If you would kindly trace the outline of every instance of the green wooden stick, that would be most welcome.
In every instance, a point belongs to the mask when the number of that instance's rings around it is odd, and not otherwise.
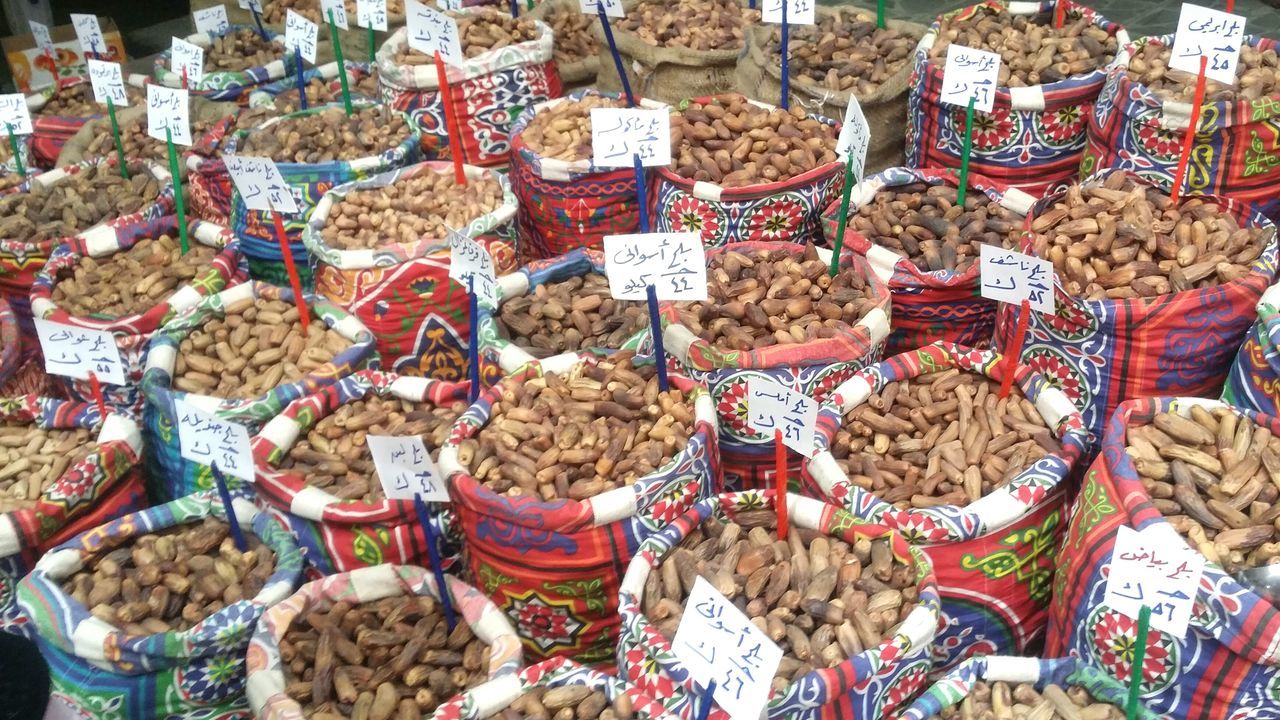
[[[1151,615],[1151,608],[1145,605],[1140,608],[1131,677],[1126,709],[1127,720],[1136,720],[1139,702],[1140,686],[1144,674],[1142,669],[1144,662]]]
[[[7,124],[8,135],[10,146],[12,151],[15,164],[19,176],[25,176],[25,170],[20,155],[18,143],[12,129],[12,124]]]
[[[376,64],[375,30],[371,21],[367,29],[367,39],[369,47],[369,61],[372,66]]]
[[[971,95],[966,109],[965,132],[964,136],[958,187],[958,204],[962,209],[965,202],[971,152],[972,148],[972,139],[974,112],[974,99]]]
[[[114,104],[111,98],[107,98],[107,107],[120,169],[121,177],[125,179],[129,179],[125,158],[122,147],[122,143],[114,106]]]
[[[885,0],[877,0],[877,28],[882,29],[886,29],[885,18]]]
[[[331,34],[331,39],[334,47],[339,69],[339,77],[346,114],[350,117],[353,113],[353,109],[349,91],[344,59],[336,26],[333,16],[333,9],[328,10],[328,22]]]
[[[852,189],[854,185],[853,155],[851,151],[846,162],[844,178],[844,185],[838,217],[838,223],[837,232],[833,244],[833,253],[828,274],[833,278],[837,274],[840,254],[842,249],[843,237],[846,231],[848,207],[850,202]]]
[[[179,227],[181,252],[185,255],[189,251],[188,235],[185,214],[185,203],[179,173],[178,160],[170,129],[166,125],[166,139],[170,169],[174,186],[178,225]]]

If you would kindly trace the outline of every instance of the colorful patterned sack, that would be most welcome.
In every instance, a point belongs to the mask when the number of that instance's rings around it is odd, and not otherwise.
[[[249,95],[247,104],[251,107],[276,107],[276,100],[287,93],[293,93],[287,98],[291,104],[296,106],[298,98],[296,72],[275,81],[256,87]],[[372,63],[352,61],[349,57],[344,61],[350,94],[353,100],[358,98],[364,100],[381,101],[377,94],[370,95],[359,92],[356,84],[369,76],[372,71]],[[314,79],[326,80],[330,90],[340,93],[341,82],[338,76],[339,64],[335,61],[305,69],[303,76],[304,87]]]
[[[336,187],[319,200],[301,238],[314,264],[316,292],[359,318],[373,333],[387,370],[402,374],[460,381],[469,378],[469,302],[465,287],[449,278],[449,245],[447,239],[422,237],[411,243],[387,242],[373,249],[347,250],[327,245],[322,236],[332,208],[350,192],[387,186],[425,173],[453,173],[452,164],[433,160]],[[516,246],[513,220],[516,212],[516,199],[508,179],[495,171],[472,166],[463,167],[470,180],[488,177],[502,185],[503,205],[457,230],[479,241],[492,255],[497,275],[508,273],[516,268]],[[496,370],[487,369],[489,383],[497,379]]]
[[[980,296],[979,262],[974,262],[967,271],[925,271],[896,252],[874,244],[858,232],[847,226],[843,245],[856,255],[865,258],[878,277],[887,284],[892,296],[892,330],[887,340],[885,354],[892,355],[922,347],[937,340],[975,347],[989,345],[994,331],[996,302]],[[958,180],[953,171],[935,168],[915,169],[897,167],[870,177],[855,187],[851,195],[850,214],[873,201],[880,191],[920,182],[956,187]],[[1024,217],[1035,199],[1025,193],[974,174],[969,174],[969,189],[986,194],[992,201]],[[829,245],[833,243],[839,220],[839,201],[829,207],[824,216],[825,237]]]
[[[553,58],[553,41],[551,29],[540,21],[535,21],[539,34],[537,39],[505,46],[468,59],[460,66],[446,65],[461,155],[466,164],[488,167],[508,163],[511,147],[509,135],[512,124],[528,106],[561,96],[562,88]],[[435,64],[398,65],[394,56],[407,48],[407,28],[401,28],[377,52],[377,65],[383,102],[395,109],[408,114],[422,132],[427,159],[452,157],[441,98]],[[496,11],[492,9],[477,8],[460,11],[470,16]]]
[[[286,455],[317,423],[341,407],[371,395],[404,400],[426,409],[458,403],[467,404],[470,384],[439,381],[363,369],[323,389],[290,403],[280,414],[270,420],[252,441],[256,464],[256,494],[285,520],[299,543],[308,565],[323,576],[384,563],[430,567],[430,556],[412,501],[386,500],[371,504],[358,499],[342,499],[310,485],[306,477],[294,470],[277,468]],[[452,511],[433,503],[429,505],[442,566],[449,571],[460,560],[461,543]],[[429,448],[433,446],[430,438],[424,438]]]
[[[312,295],[304,296],[312,318],[319,320],[353,344],[331,360],[299,381],[279,385],[266,394],[250,399],[219,398],[187,393],[174,388],[172,382],[180,342],[194,330],[223,315],[225,308],[243,299],[259,297],[293,303],[293,293],[286,289],[251,280],[205,298],[193,308],[172,319],[155,332],[147,351],[142,383],[147,451],[147,466],[151,495],[156,498],[171,499],[214,487],[211,471],[206,467],[192,463],[181,456],[176,428],[175,399],[182,398],[221,419],[243,424],[253,433],[295,399],[315,392],[367,366],[376,367],[377,360],[372,333],[355,317],[326,301]]]
[[[603,93],[589,89],[576,91],[569,96],[534,105],[526,109],[512,127],[511,179],[519,201],[518,223],[521,237],[524,241],[521,262],[557,256],[580,247],[602,249],[603,236],[639,232],[639,211],[634,171],[630,168],[604,168],[595,166],[591,159],[572,161],[542,157],[525,143],[521,135],[536,114],[563,103],[573,103],[587,96],[619,97],[618,93]],[[666,107],[652,101],[640,100],[641,107],[656,109]]]
[[[92,144],[100,138],[111,136],[112,132],[109,116],[97,116],[87,120],[75,134],[63,144],[57,162],[59,167],[108,158],[113,160],[117,157],[114,144],[110,143],[95,148]],[[223,118],[234,116],[240,109],[234,102],[218,102],[196,95],[189,99],[189,114],[193,141],[202,137],[207,128],[216,126]],[[147,104],[143,101],[137,105],[116,109],[117,123],[122,134],[127,135],[134,131],[135,124],[145,131],[147,120]],[[189,158],[196,152],[198,145],[187,146],[174,145],[179,157],[179,171],[184,180],[188,169]],[[146,161],[168,168],[167,154],[162,142],[154,146],[161,156],[151,158]]]
[[[391,597],[416,596],[441,597],[433,572],[419,567],[385,563],[327,577],[303,585],[297,592],[267,609],[258,622],[247,652],[248,681],[247,686],[249,704],[256,720],[295,720],[304,717],[302,707],[286,693],[286,679],[278,646],[292,624],[300,616],[327,610],[338,602],[356,605]],[[477,638],[490,645],[486,668],[491,679],[514,674],[522,666],[522,651],[520,642],[507,618],[477,589],[447,574],[445,581],[460,623],[465,621]]]
[[[66,275],[70,275],[85,257],[103,259],[131,248],[141,240],[159,238],[162,234],[177,238],[177,216],[168,215],[119,231],[110,237],[88,240],[74,237],[54,251],[48,262],[36,277],[31,290],[32,317],[112,333],[126,370],[126,384],[121,386],[104,385],[102,392],[107,403],[135,417],[140,417],[142,403],[141,382],[147,345],[153,333],[170,319],[192,307],[208,296],[246,279],[246,267],[236,239],[229,230],[201,221],[194,221],[189,228],[189,242],[219,249],[201,275],[185,283],[141,313],[118,316],[73,316],[53,301],[54,286]],[[95,402],[90,382],[58,376],[57,381],[65,385],[67,397],[82,402]],[[141,283],[135,290],[142,293]]]
[[[70,467],[28,507],[0,514],[0,599],[0,632],[16,633],[30,638],[35,634],[28,618],[17,607],[17,583],[31,570],[42,553],[75,535],[146,506],[142,473],[142,438],[137,423],[121,415],[111,414],[103,423],[95,405],[27,395],[5,398],[0,404],[0,420],[7,425],[27,424],[47,429],[99,428],[96,440],[98,449]]]
[[[1019,386],[1060,441],[1062,452],[1044,456],[1005,485],[966,506],[945,505],[919,509],[900,509],[850,481],[828,449],[843,422],[842,417],[890,383],[953,367],[998,379],[1003,378],[1002,354],[939,342],[866,368],[831,392],[834,408],[823,409],[817,435],[820,452],[807,463],[803,479],[808,493],[844,508],[861,520],[894,529],[927,554],[933,562],[942,601],[943,626],[933,648],[936,667],[949,667],[970,655],[1025,652],[1042,638],[1055,562],[1054,553],[1062,533],[1065,505],[1069,498],[1068,478],[1079,460],[1091,447],[1080,413],[1060,390],[1049,386],[1045,378],[1020,365],[1014,374]]]
[[[21,366],[24,358],[22,336],[19,330],[17,318],[6,300],[0,295],[0,386],[4,386]]]
[[[1263,254],[1252,264],[1250,273],[1236,280],[1213,287],[1147,298],[1091,301],[1068,296],[1059,282],[1055,280],[1055,314],[1030,313],[1021,361],[1065,391],[1071,402],[1082,409],[1087,429],[1100,439],[1104,424],[1118,405],[1126,399],[1171,394],[1217,397],[1243,339],[1256,316],[1255,307],[1265,289],[1276,280],[1277,245],[1274,226],[1259,214],[1250,212],[1239,202],[1208,196],[1207,201],[1216,203],[1239,220],[1241,227],[1264,227],[1270,231]],[[997,310],[996,346],[1007,347],[1016,326],[1016,306],[1004,304]],[[1040,199],[1028,215],[1028,224],[1060,199],[1060,195]],[[1022,251],[1031,252],[1029,237]],[[1099,182],[1096,176],[1085,183]]]
[[[204,134],[197,138],[193,136],[194,142],[183,158],[186,172],[187,211],[190,215],[230,228],[231,221],[233,185],[221,156],[225,149],[224,144],[237,128],[255,128],[275,115],[274,106],[254,105],[251,99],[250,107],[237,109],[233,112],[210,124]],[[251,96],[258,96],[261,91],[257,91]]]
[[[471,476],[457,456],[462,442],[476,435],[488,421],[492,407],[508,386],[528,381],[552,370],[535,362],[487,389],[456,424],[437,462],[448,482],[452,501],[463,531],[468,577],[512,618],[530,657],[568,656],[585,663],[608,662],[613,655],[618,622],[615,599],[622,573],[644,536],[662,527],[695,503],[720,490],[716,423],[708,394],[687,377],[671,372],[670,384],[690,394],[696,426],[684,449],[666,466],[634,483],[582,501],[567,499],[544,501],[537,497],[498,495]],[[575,374],[581,366],[577,364],[561,375]],[[595,361],[591,356],[583,356],[584,364]]]
[[[247,96],[254,88],[290,75],[296,71],[294,53],[285,51],[280,58],[266,64],[238,71],[217,70],[205,72],[200,82],[189,84],[190,95],[218,101],[236,101],[247,102]],[[172,71],[168,66],[171,50],[164,50],[155,57],[153,75],[155,83],[172,88],[183,88],[183,78],[181,73]],[[185,38],[187,42],[194,44],[208,51],[215,39],[245,29],[257,29],[251,25],[231,25],[226,32],[213,36],[205,32],[197,32]],[[268,31],[267,37],[284,47],[284,34]]]
[[[924,687],[930,668],[930,653],[939,624],[939,604],[933,569],[927,556],[884,527],[862,523],[841,508],[791,493],[787,500],[791,527],[839,538],[851,544],[862,539],[888,538],[896,559],[913,565],[919,602],[891,638],[831,668],[811,671],[779,692],[773,692],[763,718],[796,720],[877,720],[894,715],[895,710],[916,696]],[[775,507],[774,492],[749,491],[724,494],[703,500],[644,541],[627,569],[618,598],[622,625],[617,651],[619,673],[644,693],[664,703],[672,714],[691,720],[706,701],[702,689],[693,687],[687,668],[673,654],[670,641],[643,614],[640,603],[649,573],[695,528],[707,518],[732,519],[742,512],[768,510]],[[711,707],[710,720],[723,720],[729,716],[718,707]]]
[[[709,389],[720,421],[720,447],[726,488],[747,489],[772,486],[774,441],[746,426],[746,387],[750,377],[767,377],[821,402],[835,388],[860,370],[881,360],[889,330],[890,295],[887,288],[864,259],[844,251],[841,265],[854,264],[874,289],[877,306],[843,335],[799,344],[773,346],[747,351],[724,352],[697,336],[680,323],[675,304],[661,303],[664,347],[670,367],[678,369]],[[777,243],[747,243],[731,249],[791,249],[798,257],[805,251],[802,245]],[[800,456],[788,452],[788,477],[797,477],[800,470]],[[831,251],[819,248],[819,257],[828,263]],[[709,250],[709,259],[726,251],[727,247]]]
[[[1084,150],[1086,122],[1106,78],[1101,68],[1053,83],[1024,87],[999,87],[991,113],[975,112],[970,165],[971,171],[1022,190],[1035,197],[1059,191],[1075,180]],[[941,28],[941,18],[935,21],[917,48],[910,93],[906,145],[906,165],[910,167],[934,167],[959,168],[963,146],[966,109],[941,102],[944,69],[927,58]],[[1018,2],[1008,7],[990,0],[944,14],[942,18],[966,18],[989,12],[1036,16],[1054,12],[1055,1]],[[1124,28],[1074,0],[1061,0],[1067,24],[1082,18],[1115,36],[1121,48],[1130,41]]]
[[[234,500],[235,514],[245,532],[252,531],[275,555],[275,571],[255,597],[237,601],[212,614],[187,631],[134,636],[91,615],[88,609],[63,591],[62,582],[84,566],[86,559],[128,543],[132,538],[212,517],[225,518],[225,509],[216,492],[198,493],[121,518],[79,535],[49,552],[19,585],[19,607],[31,618],[37,633],[36,641],[49,666],[54,691],[86,716],[100,718],[237,717],[245,706],[245,653],[253,626],[265,609],[286,598],[298,585],[302,564],[301,555],[288,533],[244,498]]]
[[[1256,307],[1258,319],[1248,332],[1237,354],[1225,384],[1222,396],[1223,401],[1242,409],[1252,410],[1269,415],[1280,415],[1280,285],[1273,285],[1264,292]]]
[[[349,30],[338,29],[338,34],[347,63],[370,57],[369,32],[356,23],[356,2],[346,2]],[[327,26],[322,17],[318,29],[317,62],[324,63],[333,59],[334,55]],[[253,26],[255,17],[246,6],[227,5],[227,12],[230,23]],[[304,10],[316,10],[322,5],[318,2],[291,3],[266,0],[264,4],[268,13],[277,7],[282,12],[290,7]],[[386,19],[388,28],[404,27],[407,22],[403,12],[388,12]],[[190,5],[192,11],[225,4],[225,0],[191,0]],[[262,21],[264,26],[269,32],[284,33],[284,18],[277,22]],[[374,51],[388,36],[387,31],[375,31]],[[303,11],[304,18],[311,14]]]
[[[699,232],[707,248],[745,241],[816,242],[822,238],[821,214],[831,203],[839,199],[843,188],[844,166],[839,162],[831,162],[789,179],[726,189],[713,183],[691,180],[680,176],[666,166],[656,168],[650,192],[654,232]],[[839,127],[834,120],[813,114],[814,119]],[[713,98],[699,97],[691,102],[707,102]],[[755,105],[770,108],[767,104],[750,101]],[[734,95],[721,95],[722,100]]]
[[[312,211],[327,192],[338,185],[367,178],[417,162],[421,153],[419,133],[414,129],[410,136],[397,146],[379,154],[348,161],[337,161],[322,163],[275,163],[281,175],[291,190],[301,212],[295,215],[283,216],[286,238],[305,291],[312,287],[312,271],[302,239],[303,231]],[[250,277],[285,287],[289,281],[271,213],[248,209],[238,192],[233,187],[231,227],[242,243],[242,251],[248,257]],[[283,119],[316,114],[328,106],[320,106],[272,119],[255,129],[237,131],[225,143],[224,154],[236,154],[248,134],[267,128]],[[375,102],[352,99],[353,108],[360,109],[379,106]]]
[[[1076,686],[1084,688],[1097,700],[1123,709],[1127,704],[1128,686],[1073,658],[1044,659],[1025,657],[992,655],[970,658],[953,669],[934,684],[899,716],[899,720],[928,720],[936,717],[943,711],[960,705],[980,680],[991,683],[1002,681],[1012,684],[1033,683],[1039,690],[1052,683],[1061,687]],[[1136,718],[1143,720],[1157,720],[1157,716],[1138,703]],[[966,717],[961,710],[959,717]]]
[[[1130,79],[1126,70],[1132,56],[1147,44],[1169,45],[1173,35],[1141,38],[1121,50],[1107,74],[1106,82],[1092,111],[1088,115],[1088,143],[1080,165],[1081,178],[1103,169],[1119,166],[1170,186],[1177,168],[1191,111],[1190,103],[1162,99],[1146,87]],[[1186,174],[1187,193],[1213,194],[1232,198],[1280,223],[1280,198],[1274,190],[1280,181],[1280,152],[1276,150],[1280,123],[1280,95],[1274,94],[1251,100],[1206,102],[1202,108]],[[1261,51],[1280,49],[1275,39],[1246,35],[1243,41]]]
[[[1127,683],[1130,677],[1138,622],[1102,603],[1117,530],[1122,524],[1157,536],[1158,543],[1185,547],[1187,543],[1155,508],[1126,451],[1126,428],[1149,423],[1158,412],[1175,412],[1186,417],[1192,405],[1212,410],[1224,404],[1198,398],[1146,398],[1124,402],[1108,422],[1100,453],[1087,472],[1085,484],[1071,510],[1054,583],[1046,650],[1051,656],[1074,656]],[[1146,706],[1162,718],[1280,718],[1280,612],[1269,600],[1240,585],[1215,562],[1206,563],[1186,636],[1179,638],[1151,627],[1147,638],[1141,695]],[[1240,411],[1273,434],[1280,434],[1280,422],[1275,417]]]

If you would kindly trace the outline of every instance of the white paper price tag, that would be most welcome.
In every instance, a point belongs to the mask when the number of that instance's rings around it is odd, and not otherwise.
[[[447,12],[454,11],[458,11],[463,8],[463,4],[462,0],[437,0],[436,4],[438,8]]]
[[[1236,71],[1240,52],[1244,41],[1245,17],[1183,2],[1169,62],[1171,68],[1198,75],[1201,55],[1207,58],[1206,77],[1233,86],[1236,81]]]
[[[357,23],[363,27],[371,27],[376,30],[387,31],[387,0],[357,0]]]
[[[257,12],[260,15],[263,11],[261,0],[237,0],[240,8]]]
[[[114,107],[124,107],[130,105],[125,88],[120,64],[116,63],[89,59],[87,62],[90,79],[96,102],[106,105],[109,97]]]
[[[425,501],[448,502],[449,497],[443,476],[424,445],[420,436],[389,436],[367,435],[366,440],[385,496],[389,499],[413,500],[416,495]]]
[[[185,68],[188,85],[194,85],[202,81],[204,76],[204,49],[200,46],[173,36],[171,48],[171,64],[173,73],[182,74]]]
[[[759,720],[769,697],[771,681],[783,655],[782,650],[704,578],[699,575],[686,601],[685,608],[672,643],[672,652],[690,671],[691,679],[702,689],[712,681],[716,683],[713,695],[714,702],[727,713],[732,720]]]
[[[112,333],[68,325],[37,318],[34,322],[48,373],[87,381],[91,373],[95,374],[101,382],[116,385],[124,385],[127,380],[124,365]]]
[[[78,41],[83,52],[86,56],[97,55],[105,56],[108,50],[107,45],[101,31],[97,16],[90,14],[80,14],[72,13],[70,16]]]
[[[234,422],[220,419],[197,408],[181,397],[175,399],[175,407],[181,456],[194,463],[211,467],[216,464],[222,473],[251,483],[255,481],[253,456],[247,427]]]
[[[670,113],[664,109],[612,108],[592,108],[591,113],[593,157],[593,164],[602,167],[633,167],[635,158],[639,156],[642,167],[665,166],[671,163]]]
[[[1054,313],[1054,273],[1051,261],[1014,251],[1005,250],[983,243],[980,252],[981,297],[1018,305],[1024,300],[1028,300],[1031,308],[1041,313],[1050,314]]]
[[[327,23],[330,18],[330,12],[332,12],[332,18],[335,25],[339,28],[347,31],[349,27],[344,0],[322,0],[321,6],[322,14],[322,20]]]
[[[1000,54],[967,47],[953,43],[947,47],[942,90],[940,99],[944,102],[964,108],[968,105],[970,98],[974,99],[975,110],[989,113],[992,109],[999,81]]]
[[[35,42],[35,45],[43,51],[55,52],[53,44],[48,27],[41,23],[34,21],[29,21],[29,26]]]
[[[815,24],[815,0],[786,0],[787,19],[788,25]],[[780,24],[782,21],[782,4],[784,0],[763,0],[762,9],[762,22]]]
[[[197,31],[214,36],[222,35],[229,30],[230,26],[225,6],[220,4],[203,9],[194,10],[192,14]]]
[[[288,214],[295,214],[300,211],[290,187],[283,177],[274,161],[270,158],[238,155],[223,155],[223,162],[236,188],[249,210],[266,212],[275,211]]]
[[[189,95],[187,89],[169,88],[151,83],[147,87],[147,101],[148,135],[162,142],[166,141],[166,128],[168,129],[175,144],[191,145],[189,113]]]
[[[449,230],[448,235],[451,253],[449,276],[465,288],[471,287],[471,282],[479,303],[485,304],[491,307],[496,307],[498,302],[498,288],[494,263],[491,255],[479,242],[456,231]]]
[[[616,299],[646,301],[648,286],[654,286],[656,299],[678,301],[706,301],[707,291],[705,250],[699,232],[678,232],[604,236],[604,249],[607,275],[611,294]]]
[[[0,130],[6,130],[16,135],[30,134],[33,132],[30,112],[24,95],[20,93],[0,94]]]
[[[446,63],[460,65],[464,62],[460,41],[460,37],[456,21],[443,13],[432,9],[415,0],[406,0],[406,14],[408,41],[410,47],[429,56],[439,52]]]
[[[1117,529],[1103,603],[1136,620],[1143,605],[1151,608],[1151,626],[1179,638],[1185,637],[1205,564],[1204,556],[1184,544],[1155,538],[1148,533],[1141,533],[1127,526],[1122,526]]]
[[[291,9],[287,11],[285,30],[285,46],[291,51],[296,48],[304,59],[314,64],[316,60],[316,48],[318,40],[318,25]]]
[[[870,130],[864,114],[857,99],[851,94],[839,137],[837,143],[836,151],[842,159],[846,159],[852,154],[854,166],[854,176],[859,182],[864,178],[865,162],[869,147],[870,137]]]
[[[596,15],[598,5],[604,8],[606,17],[615,18],[621,18],[625,17],[624,9],[622,4],[622,0],[578,0],[580,11],[587,14]]]
[[[818,403],[813,399],[792,390],[774,381],[763,378],[752,377],[747,380],[747,426],[767,437],[772,437],[776,431],[782,431],[783,444],[805,457],[813,456],[816,447],[816,426]]]

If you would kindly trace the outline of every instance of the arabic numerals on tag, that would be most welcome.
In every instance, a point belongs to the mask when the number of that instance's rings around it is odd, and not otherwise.
[[[26,97],[20,93],[0,95],[0,123],[4,124],[9,132],[16,135],[29,134],[33,132],[30,113],[26,103]]]
[[[322,5],[322,11],[323,19],[327,21],[332,17],[333,23],[339,28],[345,30],[349,29],[348,21],[343,0],[323,0]]]
[[[228,31],[230,27],[225,6],[219,4],[208,8],[193,10],[193,17],[197,31],[214,36],[221,35]]]
[[[363,27],[371,27],[376,30],[387,31],[387,19],[386,0],[357,0],[357,23]]]
[[[210,467],[215,465],[225,474],[249,482],[254,482],[254,463],[248,430],[243,426],[231,421],[221,419],[200,409],[185,398],[176,398],[175,408],[179,438],[180,454],[189,461]]]

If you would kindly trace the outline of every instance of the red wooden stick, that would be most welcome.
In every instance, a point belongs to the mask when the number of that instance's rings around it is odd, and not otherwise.
[[[279,212],[273,210],[272,213],[276,232],[281,251],[285,264],[291,287],[299,313],[300,321],[304,335],[307,334],[310,320],[309,313],[302,290],[300,279],[287,239],[282,218]]]
[[[187,68],[184,66],[182,69],[182,86],[184,89],[188,89],[188,75]]]
[[[1189,158],[1193,145],[1205,93],[1207,57],[1202,55],[1200,59],[1200,65],[1188,128],[1187,128],[1171,192],[1171,201],[1176,204],[1179,199],[1186,176],[1189,162]]]
[[[787,489],[788,485],[786,468],[787,450],[782,438],[782,430],[775,430],[775,475],[776,485],[775,490],[778,538],[786,540],[788,529]]]
[[[439,91],[444,108],[450,151],[454,166],[456,183],[460,185],[466,185],[466,177],[464,172],[461,142],[457,119],[447,75],[445,64],[438,50],[434,56],[438,79]]]
[[[92,393],[100,414],[100,421],[105,421],[108,415],[101,384],[95,373],[89,372],[89,380]]]
[[[1234,0],[1227,0],[1225,10],[1229,13],[1234,13]]]
[[[1015,328],[1015,333],[1010,346],[1005,349],[1005,356],[1002,363],[1003,374],[998,398],[1003,399],[1007,398],[1010,393],[1019,358],[1023,347],[1031,310],[1029,301],[1024,299],[1021,305]]]
[[[1054,28],[1062,28],[1065,20],[1065,15],[1064,0],[1056,0],[1055,5]]]

